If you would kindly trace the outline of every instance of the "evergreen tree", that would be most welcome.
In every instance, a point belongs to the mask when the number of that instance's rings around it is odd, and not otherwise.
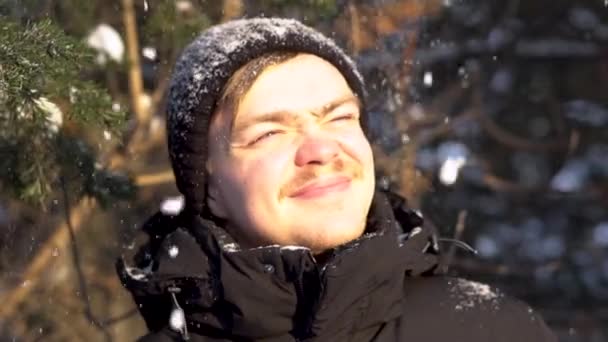
[[[49,196],[58,185],[61,177],[80,196],[92,196],[106,203],[112,196],[123,197],[130,195],[133,189],[128,178],[98,166],[98,152],[89,144],[95,136],[108,138],[120,136],[125,120],[125,113],[98,84],[83,79],[81,71],[93,62],[93,52],[79,41],[66,35],[50,21],[46,20],[20,25],[5,17],[0,17],[0,39],[3,43],[0,47],[0,142],[0,181],[4,190],[13,193],[17,198],[44,206]]]

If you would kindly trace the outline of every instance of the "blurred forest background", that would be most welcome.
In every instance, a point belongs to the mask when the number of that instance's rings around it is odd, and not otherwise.
[[[174,186],[165,144],[164,95],[173,63],[180,50],[207,26],[234,18],[259,15],[296,17],[332,36],[356,58],[368,82],[379,183],[404,195],[438,226],[443,236],[460,238],[479,250],[478,256],[444,245],[450,273],[494,284],[532,304],[564,341],[608,341],[608,69],[608,1],[602,0],[182,0],[0,0],[0,341],[131,341],[146,330],[128,294],[123,290],[114,271],[115,258],[136,246],[131,242],[143,221],[179,194]]]

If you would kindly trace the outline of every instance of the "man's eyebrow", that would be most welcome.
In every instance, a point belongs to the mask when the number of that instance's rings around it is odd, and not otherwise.
[[[322,117],[326,115],[342,105],[351,102],[355,103],[360,109],[361,103],[359,98],[351,94],[339,98],[325,105],[321,108],[317,110],[311,111],[312,114],[318,117]]]
[[[256,124],[261,123],[279,123],[284,124],[291,123],[295,122],[297,118],[295,114],[291,112],[287,111],[275,111],[273,112],[265,113],[245,120],[239,123],[234,125],[232,132],[232,136],[236,136],[246,129]]]
[[[236,136],[242,131],[251,126],[259,123],[272,122],[284,124],[296,122],[298,118],[296,114],[287,110],[279,110],[276,111],[260,114],[234,125],[232,133],[232,136]],[[342,105],[351,102],[355,103],[360,109],[361,105],[360,99],[353,95],[349,95],[337,99],[316,110],[310,111],[310,113],[316,117],[322,117],[326,115]]]

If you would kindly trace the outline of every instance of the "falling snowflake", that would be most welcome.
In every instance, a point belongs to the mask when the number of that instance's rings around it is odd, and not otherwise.
[[[176,10],[181,13],[183,13],[191,11],[193,8],[193,6],[191,2],[190,1],[180,0],[181,1],[176,1],[175,4]]]
[[[168,253],[171,258],[176,258],[179,253],[179,248],[177,246],[173,245],[169,247],[168,252]]]
[[[604,247],[608,247],[608,222],[600,222],[593,230],[593,241],[596,245]]]
[[[112,27],[106,24],[100,24],[88,35],[86,42],[89,46],[99,52],[97,59],[97,62],[102,65],[106,63],[106,56],[119,63],[122,61],[125,49],[123,41],[119,33]]]
[[[446,185],[452,185],[457,181],[460,170],[466,163],[466,158],[461,156],[456,157],[450,157],[444,161],[440,169],[439,178],[442,183]]]
[[[581,190],[585,185],[589,177],[590,172],[589,165],[583,159],[574,159],[567,162],[557,174],[552,179],[550,184],[552,189],[562,192],[572,192]]]
[[[432,87],[433,83],[433,76],[432,72],[428,71],[424,73],[423,80],[423,84],[427,87],[429,88]]]
[[[155,60],[157,57],[157,52],[156,48],[152,47],[144,47],[142,50],[142,55],[146,58],[150,60]]]
[[[176,215],[180,213],[183,209],[184,207],[184,200],[183,196],[179,196],[175,197],[171,197],[167,198],[161,203],[161,207],[160,209],[163,214],[168,215]]]
[[[109,131],[105,130],[104,129],[103,134],[105,140],[110,140],[112,137],[111,133]]]

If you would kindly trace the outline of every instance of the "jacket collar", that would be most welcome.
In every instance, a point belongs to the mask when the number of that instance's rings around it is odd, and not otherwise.
[[[302,337],[333,336],[381,324],[400,314],[404,275],[413,275],[431,271],[437,266],[437,248],[433,231],[422,224],[421,217],[405,207],[404,202],[392,194],[376,193],[371,207],[366,232],[362,237],[333,250],[325,265],[318,265],[308,248],[271,246],[240,250],[228,234],[211,219],[199,216],[189,216],[181,219],[176,230],[163,238],[156,248],[152,271],[134,281],[132,274],[123,275],[124,284],[136,295],[160,294],[177,285],[182,289],[178,299],[183,305],[190,330],[216,331],[253,339],[291,334]]]

